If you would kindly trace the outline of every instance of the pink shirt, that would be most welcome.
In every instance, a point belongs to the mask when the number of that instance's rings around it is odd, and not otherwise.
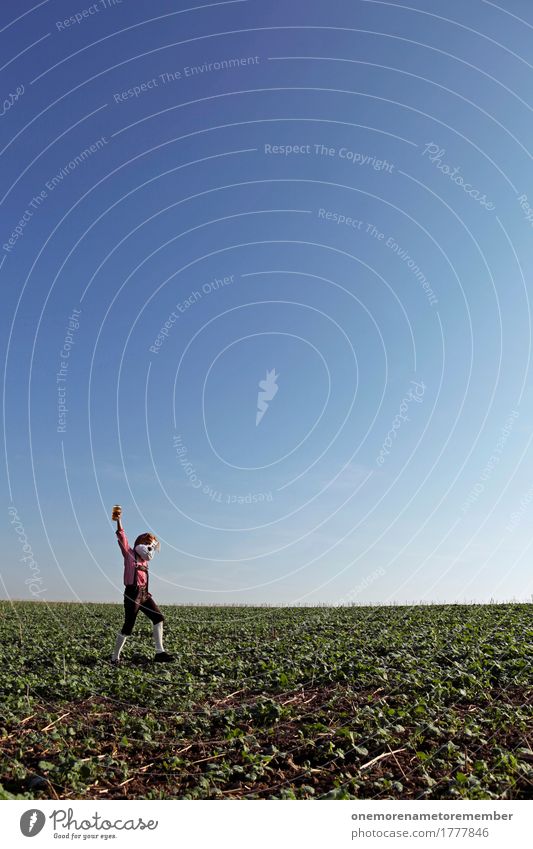
[[[123,528],[116,531],[117,539],[120,548],[124,558],[124,585],[130,585],[135,583],[135,574],[137,574],[137,586],[146,586],[147,582],[147,573],[136,568],[136,564],[143,565],[148,567],[148,561],[136,560],[135,552],[129,547],[127,536]]]

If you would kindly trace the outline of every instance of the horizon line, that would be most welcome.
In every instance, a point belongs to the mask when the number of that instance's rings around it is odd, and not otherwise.
[[[493,606],[515,604],[533,605],[533,596],[529,599],[515,599],[501,600],[491,599],[487,601],[466,600],[460,601],[420,601],[358,602],[352,601],[347,603],[337,602],[321,602],[296,604],[288,602],[215,602],[211,603],[199,602],[166,602],[163,607],[188,607],[211,608],[215,607],[226,608],[242,607],[248,608],[299,609],[319,608],[382,607],[421,607],[444,606]],[[113,601],[44,599],[0,598],[0,603],[13,604],[25,603],[48,604],[72,604],[77,605],[90,604],[122,606],[122,602]]]

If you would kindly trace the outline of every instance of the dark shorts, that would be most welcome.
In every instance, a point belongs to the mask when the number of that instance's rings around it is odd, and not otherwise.
[[[145,614],[154,624],[164,621],[164,617],[151,595],[143,586],[139,588],[134,585],[125,587],[124,598],[125,618],[121,633],[127,636],[131,635],[139,611]]]

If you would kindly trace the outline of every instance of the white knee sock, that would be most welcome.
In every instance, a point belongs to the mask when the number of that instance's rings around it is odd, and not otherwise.
[[[120,654],[125,642],[128,636],[121,633],[117,634],[117,635],[115,646],[112,657],[112,660],[116,660],[120,659]]]
[[[153,638],[155,646],[156,653],[160,653],[164,652],[163,641],[163,621],[153,624]]]

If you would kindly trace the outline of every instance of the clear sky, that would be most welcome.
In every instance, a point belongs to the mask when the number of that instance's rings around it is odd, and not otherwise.
[[[4,597],[121,601],[122,563],[110,517],[113,503],[121,503],[129,540],[147,529],[159,535],[162,551],[152,562],[151,590],[160,603],[274,603],[528,600],[532,595],[533,483],[530,298],[533,266],[533,175],[532,158],[533,10],[528,0],[391,3],[364,0],[233,0],[227,2],[3,0],[0,11],[1,109],[0,281],[2,289],[4,549],[1,569]]]

